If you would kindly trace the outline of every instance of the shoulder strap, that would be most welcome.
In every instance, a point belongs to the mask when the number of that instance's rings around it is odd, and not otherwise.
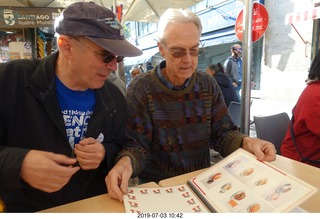
[[[320,160],[314,160],[303,157],[301,151],[300,151],[296,142],[295,136],[293,128],[294,120],[294,114],[295,106],[292,111],[292,115],[290,123],[290,132],[293,143],[301,159],[301,161],[305,162],[305,161],[316,164],[320,164]]]

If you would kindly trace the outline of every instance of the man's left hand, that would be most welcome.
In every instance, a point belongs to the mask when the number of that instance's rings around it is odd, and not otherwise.
[[[87,170],[94,169],[98,168],[105,156],[105,149],[103,145],[97,140],[91,137],[90,138],[86,138],[80,141],[79,144],[75,144],[74,152],[81,168],[84,170]]]
[[[276,151],[275,146],[271,143],[267,141],[256,138],[246,137],[243,139],[242,148],[251,153],[255,155],[258,160],[265,161],[272,161],[276,160]]]

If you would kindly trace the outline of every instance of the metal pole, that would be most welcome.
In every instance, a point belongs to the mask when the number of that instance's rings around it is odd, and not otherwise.
[[[116,0],[113,0],[113,11],[115,15],[116,13],[117,8],[116,10],[117,2]]]
[[[241,100],[241,114],[240,129],[242,133],[249,135],[250,129],[250,108],[251,102],[250,104],[251,96],[251,80],[252,58],[252,50],[253,52],[252,45],[253,45],[252,40],[252,18],[253,0],[245,0],[244,16],[243,35],[243,46],[242,44],[243,52],[243,72],[242,77]]]

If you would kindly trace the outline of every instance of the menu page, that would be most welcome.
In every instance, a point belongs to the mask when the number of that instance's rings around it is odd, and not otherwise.
[[[128,194],[124,196],[124,203],[126,211],[131,213],[154,212],[171,212],[196,213],[209,212],[206,207],[197,197],[187,185],[183,185],[169,187],[149,188],[140,188],[132,187],[128,189]]]
[[[262,213],[269,212],[287,212],[297,206],[309,197],[316,192],[316,188],[278,169],[267,162],[263,162],[257,161],[255,157],[242,149],[238,150],[196,177],[187,182],[208,206],[212,211],[223,212],[258,212]]]

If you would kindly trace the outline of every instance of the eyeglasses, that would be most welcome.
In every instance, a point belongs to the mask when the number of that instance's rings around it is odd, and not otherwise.
[[[170,49],[168,50],[172,53],[170,54],[175,58],[181,58],[185,57],[188,53],[187,50],[183,49]],[[204,52],[204,49],[202,48],[198,48],[200,49],[191,49],[189,50],[189,54],[194,57],[196,57],[200,55]]]
[[[89,46],[84,43],[81,44],[88,48],[96,54],[102,57],[104,63],[108,64],[109,63],[115,59],[116,58],[117,63],[121,62],[125,57],[121,56],[118,56],[113,54],[106,50],[102,51],[97,51],[93,49]],[[79,42],[82,37],[80,38],[79,38],[73,37],[75,38],[71,38],[74,39]]]
[[[240,52],[242,51],[242,48],[236,48],[233,50]]]

